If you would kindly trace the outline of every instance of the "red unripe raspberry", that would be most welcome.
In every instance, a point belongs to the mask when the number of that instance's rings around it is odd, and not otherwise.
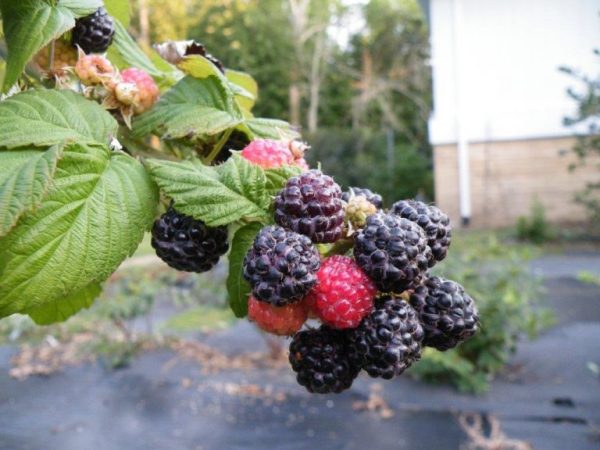
[[[276,168],[286,165],[296,165],[301,168],[307,170],[308,166],[302,155],[291,151],[291,144],[283,141],[279,141],[263,139],[253,141],[244,148],[241,153],[242,157],[255,164],[265,169]]]
[[[320,319],[325,323],[337,329],[355,328],[367,314],[371,312],[377,289],[375,285],[351,257],[336,255],[324,260],[317,274],[317,284],[308,295],[314,297],[314,309]],[[312,304],[310,299],[307,304]]]
[[[308,312],[306,304],[302,301],[284,306],[277,307],[265,302],[258,301],[251,295],[248,301],[248,319],[256,323],[259,328],[272,334],[284,336],[290,336],[296,333],[302,326],[306,320]]]
[[[135,105],[140,103],[141,96],[140,91],[136,84],[132,83],[124,82],[119,82],[114,85],[114,92],[117,99],[121,104],[131,106]]]
[[[129,68],[121,71],[121,78],[124,83],[134,85],[137,89],[137,94],[133,96],[132,105],[137,115],[149,109],[156,101],[159,95],[159,91],[158,87],[150,75],[141,69],[133,68]]]

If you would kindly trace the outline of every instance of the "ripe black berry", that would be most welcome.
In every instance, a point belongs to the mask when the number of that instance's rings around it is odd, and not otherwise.
[[[410,303],[417,312],[425,334],[423,344],[443,351],[454,347],[475,334],[478,328],[479,319],[477,309],[473,300],[464,290],[460,284],[440,277],[430,277],[421,286],[417,287],[410,297]]]
[[[371,376],[389,379],[400,374],[421,357],[421,343],[424,333],[413,308],[400,298],[387,295],[378,299],[375,309],[361,323],[357,328],[349,332],[350,348],[350,353],[354,359],[360,361],[363,369]]]
[[[257,235],[252,246],[244,259],[244,278],[250,283],[254,297],[260,300],[276,306],[283,306],[301,300],[316,283],[316,273],[320,266],[320,257],[318,251],[307,237],[277,226],[269,226],[262,229]]]
[[[401,292],[417,284],[427,269],[431,251],[427,245],[423,230],[413,222],[390,214],[377,213],[367,217],[365,226],[355,235],[354,256],[358,264],[383,292]]]
[[[435,206],[426,204],[420,201],[412,200],[403,200],[395,203],[391,209],[392,213],[416,223],[424,230],[427,238],[428,245],[432,251],[432,257],[429,262],[429,268],[446,257],[451,240],[451,231],[450,222],[448,216]]]
[[[343,192],[342,197],[342,201],[349,202],[352,197],[363,196],[371,203],[377,208],[380,209],[383,207],[383,203],[382,196],[366,188],[354,187],[350,187],[347,191]]]
[[[151,243],[158,256],[170,266],[178,270],[193,272],[206,272],[213,268],[221,256],[228,251],[228,235],[226,227],[209,228],[201,221],[177,212],[174,208],[170,207],[165,213],[153,223]]]
[[[332,178],[317,170],[310,170],[298,176],[290,178],[285,186],[278,194],[275,200],[275,221],[283,227],[307,236],[315,243],[331,243],[339,239],[342,235],[344,218],[343,204],[341,198],[341,189]]]
[[[113,18],[109,15],[104,7],[100,7],[93,14],[76,20],[75,26],[72,32],[72,42],[73,46],[78,46],[86,53],[103,53],[108,49],[112,42],[115,31]]]
[[[349,388],[360,371],[360,367],[349,357],[346,333],[323,326],[321,328],[302,331],[295,335],[290,345],[289,352],[289,360],[293,370],[297,373],[297,382],[312,393],[338,393]]]

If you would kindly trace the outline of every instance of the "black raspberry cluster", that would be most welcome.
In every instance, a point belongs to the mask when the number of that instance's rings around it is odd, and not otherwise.
[[[318,170],[310,170],[302,156],[302,145],[257,139],[246,146],[240,154],[251,162],[267,169],[294,164],[303,170],[300,174],[289,179],[281,191],[275,196],[273,222],[260,230],[244,260],[242,274],[252,288],[248,302],[248,317],[266,332],[293,337],[290,345],[289,360],[300,384],[313,393],[337,393],[349,388],[362,369],[373,377],[389,379],[402,373],[420,358],[423,347],[429,346],[442,351],[452,348],[472,336],[478,330],[479,316],[474,302],[459,283],[428,274],[428,270],[446,257],[452,239],[448,216],[435,207],[416,200],[401,200],[384,210],[381,196],[366,189],[353,187],[344,192],[332,178]],[[227,236],[225,230],[207,228],[203,222],[179,214],[172,208],[154,224],[152,243],[160,257],[179,270],[203,271],[210,269],[227,250]],[[308,326],[307,319],[316,319],[322,324],[317,328]]]

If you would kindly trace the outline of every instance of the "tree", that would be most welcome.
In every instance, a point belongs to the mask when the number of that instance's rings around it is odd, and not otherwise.
[[[136,0],[133,4],[133,9],[134,19],[132,24],[139,43],[147,47],[152,43],[163,42],[169,40],[182,40],[187,39],[191,29],[196,23],[198,14],[204,14],[207,8],[217,2],[194,0],[187,0],[172,2],[167,2],[159,0]]]
[[[219,58],[228,66],[233,66],[253,74],[260,88],[255,111],[260,115],[289,119],[289,69],[293,64],[293,40],[290,28],[286,3],[281,0],[254,0],[250,1],[232,0],[228,2],[208,2],[205,9],[196,14],[196,22],[189,32],[188,36],[205,44],[208,50]]]
[[[350,122],[353,130],[332,130],[330,136],[324,129],[311,139],[315,148],[310,157],[323,162],[323,167],[334,174],[342,184],[352,186],[362,178],[366,185],[382,194],[389,201],[418,194],[432,199],[432,185],[430,151],[427,135],[430,95],[430,72],[428,64],[428,37],[423,17],[414,1],[373,0],[363,6],[364,26],[351,37],[349,47],[335,51],[326,78],[323,88],[323,103],[327,108],[332,107],[346,123]],[[327,116],[323,115],[328,126],[339,126],[340,122],[327,122]],[[363,177],[366,172],[377,175]]]
[[[294,124],[313,130],[317,128],[322,84],[327,67],[324,63],[332,47],[331,39],[327,34],[329,23],[340,8],[337,1],[320,2],[304,0],[254,0],[249,2],[235,1],[215,3],[196,12],[199,19],[190,36],[206,44],[209,50],[227,62],[234,61],[242,68],[253,73],[262,89],[257,108],[261,113],[286,117]]]
[[[576,104],[576,111],[574,115],[563,120],[566,126],[587,125],[587,133],[577,133],[577,142],[573,150],[578,158],[578,164],[572,166],[570,170],[574,170],[581,165],[592,164],[600,170],[600,164],[597,159],[600,155],[600,73],[593,77],[571,68],[561,68],[562,71],[572,76],[579,84],[579,89],[569,88],[567,92]],[[576,200],[587,208],[590,214],[592,225],[596,228],[600,228],[600,181],[587,183],[585,190],[576,195]],[[595,50],[595,54],[600,57],[600,50]]]
[[[374,0],[364,5],[359,11],[364,18],[364,26],[346,43],[338,41],[336,34],[348,18],[355,18],[358,13],[339,0],[249,0],[207,1],[191,0],[165,5],[157,0],[143,0],[147,6],[151,27],[150,38],[156,42],[168,38],[193,38],[205,44],[210,52],[222,59],[225,63],[253,73],[261,88],[256,110],[261,115],[283,117],[311,133],[322,127],[339,127],[351,124],[356,128],[366,127],[373,130],[388,129],[398,133],[402,142],[407,141],[418,148],[427,149],[426,122],[429,111],[430,85],[427,32],[420,10],[414,0]]]
[[[349,68],[357,81],[358,92],[354,100],[353,109],[353,122],[355,127],[365,126],[377,127],[382,123],[387,127],[400,132],[405,139],[418,148],[426,147],[427,137],[426,125],[430,109],[430,71],[427,62],[429,48],[427,30],[420,11],[414,1],[380,0],[372,0],[363,8],[366,24],[365,29],[355,35],[352,41],[354,57],[354,66]]]
[[[290,123],[300,125],[301,107],[301,98],[306,97],[307,108],[306,125],[309,133],[315,132],[318,127],[318,118],[322,84],[326,70],[325,62],[333,45],[327,33],[334,16],[342,13],[341,2],[333,1],[288,0],[290,12],[290,20],[294,36],[295,64],[291,69],[290,100]],[[307,89],[302,88],[307,85]]]

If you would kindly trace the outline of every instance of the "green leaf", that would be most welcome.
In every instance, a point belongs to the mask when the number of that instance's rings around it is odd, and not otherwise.
[[[101,292],[102,289],[100,283],[93,283],[76,292],[66,297],[52,301],[43,305],[26,311],[36,324],[41,325],[47,325],[58,322],[63,322],[81,310],[90,307],[95,299]]]
[[[202,79],[207,78],[210,76],[214,76],[220,79],[226,87],[228,85],[228,81],[216,65],[203,56],[201,55],[189,55],[183,57],[181,61],[177,65],[183,72],[195,78]]]
[[[263,169],[256,165],[249,162],[238,154],[234,154],[223,164],[217,166],[217,170],[224,185],[228,186],[248,199],[251,199],[263,209],[266,210],[270,207],[271,200],[265,193],[266,181],[266,177]]]
[[[248,298],[251,289],[249,285],[243,277],[243,261],[246,254],[253,242],[255,237],[262,227],[261,223],[251,223],[237,230],[232,241],[229,257],[229,271],[226,283],[229,300],[229,304],[236,317],[241,318],[247,316]]]
[[[258,85],[254,78],[250,75],[244,72],[228,69],[227,69],[225,74],[228,80],[238,86],[242,88],[256,99],[258,96]]]
[[[251,118],[246,120],[245,124],[255,137],[258,138],[282,140],[290,140],[300,138],[300,133],[296,130],[287,122],[281,120],[261,118]]]
[[[6,235],[23,213],[32,211],[37,207],[48,190],[59,159],[62,154],[62,146],[56,145],[44,152],[33,150],[18,150],[7,152],[0,152],[0,210],[2,214],[0,218],[0,237]]]
[[[150,75],[160,84],[166,86],[170,86],[174,84],[179,76],[175,67],[160,58],[150,58],[142,49],[130,35],[124,26],[119,20],[115,20],[115,33],[113,43],[108,51],[108,57],[118,68],[122,69],[130,67],[136,67],[144,70]],[[148,49],[154,55],[154,50]]]
[[[131,17],[131,8],[129,0],[104,0],[104,4],[106,9],[110,15],[121,23],[125,28],[129,26]]]
[[[57,167],[53,182],[47,195],[34,213],[23,216],[16,227],[0,240],[0,316],[26,311],[68,298],[93,283],[104,281],[126,257],[134,252],[153,219],[158,198],[155,186],[140,163],[126,154],[110,151],[105,147],[85,147],[81,145],[72,145],[65,149]]]
[[[209,226],[218,226],[228,224],[241,219],[265,221],[268,219],[268,209],[270,205],[270,199],[266,191],[266,175],[260,167],[250,163],[235,153],[222,165],[214,167],[204,165],[197,159],[179,162],[149,159],[145,162],[152,176],[164,194],[173,199],[178,210],[183,213],[204,221]]]
[[[27,63],[37,51],[75,26],[75,18],[93,13],[98,7],[102,6],[102,0],[63,0],[57,6],[52,6],[45,0],[0,0],[0,10],[3,20],[3,28],[8,51],[7,66],[2,90],[6,93],[17,80],[23,71]]]
[[[212,76],[202,79],[186,76],[165,94],[161,98],[150,111],[146,112],[134,121],[134,133],[138,136],[145,136],[153,131],[165,139],[172,139],[202,135],[215,135],[242,122],[244,117],[234,101],[233,94],[224,87],[219,78]]]
[[[279,168],[269,169],[265,170],[265,174],[267,179],[266,189],[269,196],[274,196],[284,187],[287,182],[291,177],[299,175],[302,171],[301,167],[295,166],[283,166]]]
[[[118,125],[111,115],[99,105],[74,92],[66,90],[31,90],[16,95],[0,102],[0,133],[1,138],[0,146],[11,148],[27,146],[41,146],[45,147],[67,141],[75,141],[79,143],[93,143],[108,144],[112,138],[117,135]]]
[[[249,117],[253,117],[250,113],[256,102],[256,98],[251,94],[247,91],[241,87],[233,83],[229,83],[229,87],[234,94],[236,101],[241,108],[246,111]]]
[[[75,18],[83,17],[94,13],[97,9],[103,5],[103,0],[61,0],[54,2],[50,0],[50,3],[55,3],[59,5],[52,7],[57,8],[63,8],[67,9],[72,12]],[[42,0],[46,3],[49,3],[48,0]],[[39,3],[39,0],[38,1],[35,3]]]
[[[230,83],[230,88],[234,93],[238,104],[247,111],[251,111],[255,104],[258,96],[258,86],[255,80],[248,74],[243,72],[231,70],[227,69],[225,74]]]
[[[246,108],[249,102],[253,104],[255,99],[249,92],[229,81],[216,65],[202,55],[190,55],[184,57],[177,65],[183,72],[197,79],[205,79],[212,76],[218,79],[223,89],[228,97],[235,97],[239,105]]]
[[[115,20],[115,33],[112,44],[108,51],[109,58],[118,68],[136,67],[145,71],[153,77],[161,77],[163,74],[152,62],[149,58],[130,35],[123,24],[119,20]]]

